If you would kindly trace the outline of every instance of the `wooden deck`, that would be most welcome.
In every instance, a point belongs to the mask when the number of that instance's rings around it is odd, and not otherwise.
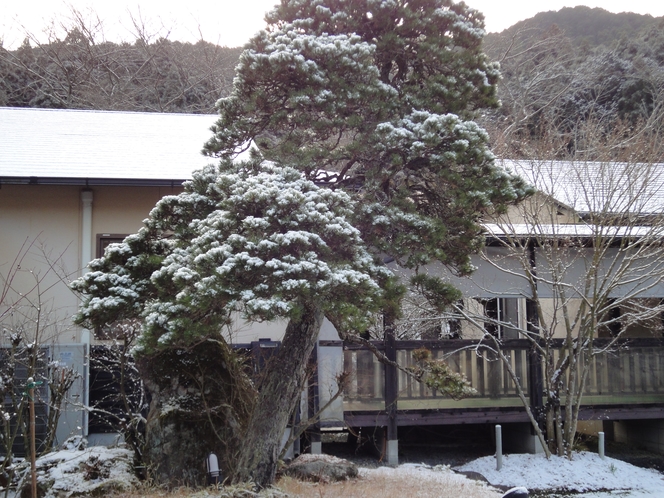
[[[464,340],[445,340],[441,341],[396,341],[394,354],[401,365],[413,366],[413,350],[426,346],[436,358],[445,359],[455,371],[463,373],[477,391],[476,395],[457,401],[433,391],[403,372],[397,372],[395,385],[389,386],[386,380],[386,369],[368,349],[335,341],[320,342],[322,347],[343,347],[344,370],[351,373],[351,382],[345,393],[343,407],[345,423],[351,426],[387,425],[386,395],[396,402],[388,404],[398,425],[438,425],[468,423],[494,423],[523,422],[528,420],[514,383],[503,365],[492,352],[479,346],[477,342]],[[580,419],[617,420],[621,419],[664,418],[664,339],[630,339],[621,342],[618,348],[592,356],[590,373],[584,395]],[[547,402],[541,387],[541,366],[526,340],[506,340],[503,347],[532,407]],[[385,350],[383,342],[375,342],[375,347]],[[602,347],[603,339],[596,339],[597,346]]]

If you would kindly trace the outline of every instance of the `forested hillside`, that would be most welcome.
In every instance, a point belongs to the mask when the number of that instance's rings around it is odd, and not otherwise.
[[[133,44],[118,44],[106,41],[98,42],[89,31],[74,26],[63,39],[54,39],[49,43],[39,44],[27,39],[17,50],[9,51],[0,47],[0,106],[120,110],[131,111],[213,113],[215,101],[229,93],[234,75],[234,68],[243,49],[220,47],[202,40],[195,44],[172,41],[162,38],[151,40],[148,36],[137,39]]]
[[[583,129],[591,123],[597,134],[623,128],[627,134],[636,127],[655,133],[661,131],[663,124],[664,88],[664,19],[634,14],[612,14],[602,9],[576,7],[554,12],[541,13],[498,34],[490,34],[485,39],[485,50],[490,58],[501,63],[502,78],[498,91],[503,107],[482,117],[482,122],[490,131],[500,154],[509,156],[532,155],[532,141],[539,142],[544,138],[562,144],[565,153],[578,153],[586,147]]]
[[[626,12],[615,14],[600,8],[592,8],[584,6],[566,7],[558,11],[552,11],[540,12],[531,18],[517,23],[500,33],[489,33],[486,38],[488,45],[494,44],[494,38],[501,38],[507,35],[512,35],[527,29],[536,29],[544,32],[554,25],[559,26],[574,45],[594,47],[601,45],[611,46],[623,37],[629,37],[646,28],[658,25],[661,20],[652,16]],[[628,9],[629,5],[624,6]]]

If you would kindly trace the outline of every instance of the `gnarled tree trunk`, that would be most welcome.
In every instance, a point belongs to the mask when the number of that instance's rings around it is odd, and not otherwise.
[[[264,378],[259,389],[258,399],[247,426],[247,433],[243,440],[236,473],[233,478],[233,482],[242,482],[251,481],[261,488],[269,485],[274,482],[282,438],[289,419],[300,397],[306,378],[307,362],[316,343],[324,316],[320,308],[314,304],[308,304],[300,320],[290,320],[282,343],[277,353],[273,356],[264,373]]]
[[[211,451],[218,455],[223,477],[236,473],[237,455],[255,399],[254,388],[242,365],[242,359],[221,339],[209,338],[189,348],[170,349],[157,354],[139,358],[137,364],[151,398],[151,402],[146,427],[146,445],[144,457],[150,477],[160,484],[168,486],[206,485],[206,470],[205,459]]]

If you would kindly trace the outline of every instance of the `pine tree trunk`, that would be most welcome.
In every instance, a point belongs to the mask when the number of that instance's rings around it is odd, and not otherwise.
[[[309,305],[300,320],[290,320],[283,341],[276,355],[272,357],[264,373],[265,377],[261,385],[256,406],[251,416],[238,461],[238,469],[233,478],[234,483],[251,481],[260,488],[268,486],[274,482],[282,438],[291,414],[295,408],[305,384],[307,362],[316,343],[324,316],[319,307],[315,305]]]

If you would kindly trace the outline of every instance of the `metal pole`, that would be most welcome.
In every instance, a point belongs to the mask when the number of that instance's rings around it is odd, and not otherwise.
[[[605,459],[605,433],[603,432],[598,432],[599,439],[598,440],[598,449],[599,455],[601,459]]]
[[[501,425],[495,425],[496,448],[496,467],[499,472],[502,467],[502,438]]]

